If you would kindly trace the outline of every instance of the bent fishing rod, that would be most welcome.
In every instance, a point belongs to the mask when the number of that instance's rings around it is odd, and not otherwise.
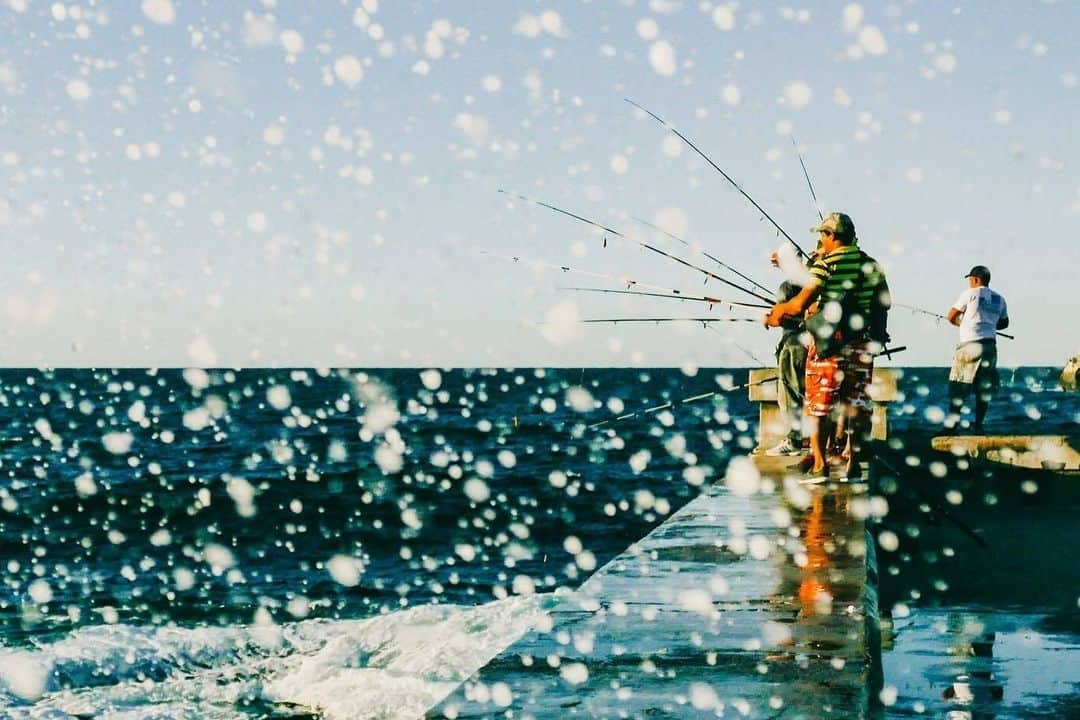
[[[915,306],[899,303],[894,303],[895,307],[900,307],[931,317],[948,322],[948,317],[944,315],[937,313]],[[997,330],[994,332],[998,335],[1008,339],[1014,340],[1016,336]]]
[[[814,189],[801,153],[793,135],[790,135],[796,152],[813,201],[818,211],[819,217],[824,220]],[[907,350],[906,346],[902,346],[895,348],[887,348],[878,353],[891,359],[891,354]],[[948,319],[940,315],[908,306],[904,306],[900,304],[896,306],[905,307],[939,317],[943,319]]]
[[[716,170],[773,225],[780,234],[795,248],[802,258],[809,260],[809,256],[793,238],[781,227],[763,207],[759,204],[729,175],[722,169],[698,147],[676,128],[657,115],[630,98],[623,98],[626,102],[647,114],[681,139]]]
[[[725,392],[730,392],[778,380],[779,375],[774,375],[768,377],[728,388],[697,395],[676,401],[671,401],[639,411],[624,414],[616,417],[590,424],[586,427],[592,430],[612,423],[636,417],[640,415],[650,414],[675,407],[679,405],[687,404],[710,398]],[[887,348],[871,354],[875,357],[884,355],[889,356],[907,350],[906,345],[892,348]]]
[[[726,279],[706,269],[689,262],[651,244],[629,237],[614,229],[559,207],[521,194],[499,189],[498,192],[540,206],[590,225],[610,234],[632,242],[644,248],[706,275],[706,283],[709,278],[717,280],[765,302],[772,302],[771,298],[764,296],[753,290]],[[607,240],[605,236],[603,244],[606,248]]]
[[[624,414],[588,425],[588,429],[595,429],[610,424],[642,415],[652,414],[667,409],[711,398],[722,393],[735,391],[777,380],[778,376],[772,376],[728,388],[692,396],[681,400],[671,401],[642,410]]]
[[[792,134],[791,138],[800,162],[810,193],[815,205],[818,209],[819,217],[823,218],[808,172],[797,144]],[[900,307],[938,319],[948,321],[946,316],[914,306],[894,302],[893,306]],[[1015,336],[999,331],[995,331],[997,335],[1010,339],[1015,339]],[[906,347],[891,350],[891,352],[897,352],[902,349],[906,349]],[[888,350],[881,354],[889,355]]]
[[[723,262],[714,256],[700,248],[696,248],[687,241],[647,220],[635,216],[631,216],[633,220],[649,227],[690,248],[698,251],[707,258],[711,260],[721,267],[731,272],[767,293],[772,293],[770,289],[757,282],[733,267]]]
[[[914,483],[904,483],[904,487],[910,487],[920,499],[943,516],[978,544],[985,549],[989,549],[989,542],[969,525],[951,512],[941,504],[925,493]],[[894,466],[883,458],[881,452],[877,451],[871,459],[878,462],[887,470],[897,477],[898,482],[904,477]]]
[[[655,295],[662,297],[696,300],[707,302],[711,305],[730,306],[730,307],[741,306],[756,308],[764,307],[757,304],[732,301],[715,297],[690,295],[679,289],[673,289],[641,282],[628,278],[576,268],[566,265],[560,265],[522,256],[508,256],[481,250],[479,254],[517,263],[523,262],[535,267],[582,275],[616,282],[627,287],[640,287],[658,291]],[[589,291],[618,293],[631,291],[619,291],[603,289],[588,289]]]
[[[723,305],[762,309],[770,309],[771,306],[755,303],[749,303],[725,300],[709,296],[702,296],[682,294],[681,291],[670,291],[677,294],[669,294],[658,292],[649,292],[630,290],[618,290],[603,288],[575,287],[561,287],[560,290],[579,292],[585,292],[654,297],[686,301],[707,302],[710,306],[717,305]]]

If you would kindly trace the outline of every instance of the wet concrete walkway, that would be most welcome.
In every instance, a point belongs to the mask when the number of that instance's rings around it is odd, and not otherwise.
[[[864,519],[873,507],[862,485],[800,485],[779,466],[764,467],[761,478],[746,460],[733,463],[728,482],[713,486],[595,574],[577,590],[554,601],[548,626],[529,632],[445,700],[429,717],[588,718],[679,718],[724,717],[783,718],[862,717],[868,715],[870,663],[867,656],[866,604],[876,599],[867,595]]]

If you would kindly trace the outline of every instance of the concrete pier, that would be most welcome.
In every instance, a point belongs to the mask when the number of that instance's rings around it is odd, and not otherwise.
[[[758,437],[758,450],[770,447],[782,440],[787,431],[778,403],[778,389],[776,380],[768,383],[768,379],[776,376],[777,372],[776,368],[750,369],[749,380],[749,396],[751,401],[757,403],[759,408]],[[898,371],[891,368],[875,368],[868,393],[874,404],[871,416],[871,435],[873,439],[884,440],[888,437],[887,416],[888,405],[898,397]]]
[[[950,453],[954,455],[985,459],[993,463],[1037,470],[1050,470],[1058,472],[1080,473],[1080,438],[1058,435],[1004,435],[988,436],[978,435],[974,436],[940,436],[932,439],[931,445],[934,450]]]
[[[851,718],[868,716],[874,680],[881,680],[867,651],[876,639],[876,619],[869,637],[866,623],[875,610],[874,582],[867,583],[867,542],[863,519],[874,509],[862,485],[803,486],[787,474],[781,461],[766,465],[760,475],[747,458],[736,458],[726,483],[716,484],[592,576],[581,588],[555,598],[547,621],[496,658],[429,713],[428,717],[487,718],[557,718],[570,717],[683,718],[722,717]]]

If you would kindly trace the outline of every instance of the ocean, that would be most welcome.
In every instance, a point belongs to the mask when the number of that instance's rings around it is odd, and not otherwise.
[[[213,370],[5,370],[0,373],[0,470],[0,716],[14,718],[134,718],[417,717],[521,635],[559,589],[573,588],[722,477],[729,460],[755,447],[756,409],[746,398],[746,369],[527,369]],[[1003,370],[1003,386],[987,422],[987,432],[1074,433],[1080,418],[1080,396],[1057,389],[1055,368]],[[920,433],[944,419],[945,369],[909,368],[902,374],[901,399],[890,407],[891,433]],[[715,396],[595,427],[591,424],[713,391]]]

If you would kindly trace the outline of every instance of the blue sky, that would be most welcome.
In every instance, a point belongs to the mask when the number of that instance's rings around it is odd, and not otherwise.
[[[571,327],[573,317],[697,316],[709,311],[686,302],[567,293],[563,285],[619,286],[511,264],[482,252],[519,255],[732,299],[745,299],[632,244],[602,241],[588,226],[496,193],[505,187],[554,203],[673,250],[681,249],[628,220],[632,214],[662,223],[769,286],[782,279],[766,259],[781,240],[724,179],[657,124],[622,102],[631,97],[675,124],[750,192],[796,239],[809,246],[816,215],[788,135],[796,135],[823,208],[851,213],[865,249],[884,263],[897,301],[943,312],[965,286],[962,276],[974,263],[988,264],[1009,303],[1017,341],[1001,347],[1003,364],[1059,364],[1080,345],[1070,312],[1080,251],[1080,139],[1078,16],[1070,3],[725,3],[664,0],[512,2],[44,2],[0,0],[0,226],[7,240],[5,281],[0,289],[0,362],[6,365],[734,365],[750,361],[738,345],[767,360],[776,337],[755,324]],[[890,322],[905,364],[947,364],[956,331],[898,309]]]

